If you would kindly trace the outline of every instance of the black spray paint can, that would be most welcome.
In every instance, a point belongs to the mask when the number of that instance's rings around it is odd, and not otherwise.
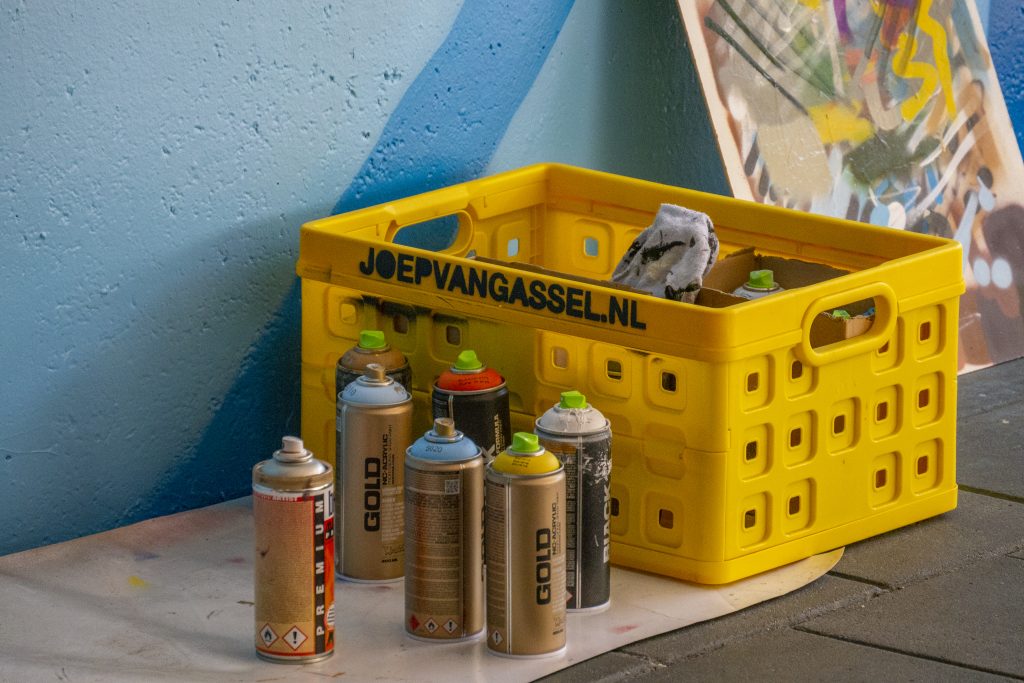
[[[432,396],[432,418],[449,417],[465,435],[482,449],[486,464],[491,462],[497,454],[503,451],[511,443],[511,429],[509,395],[504,378],[496,371],[483,365],[473,350],[464,350],[459,354],[455,364],[439,376],[433,387]]]
[[[609,422],[600,412],[588,404],[584,395],[577,391],[561,393],[561,401],[536,420],[535,428],[540,444],[559,458],[566,472],[566,522],[567,608],[572,611],[602,611],[610,605],[610,506],[609,491],[611,467],[611,431]]]

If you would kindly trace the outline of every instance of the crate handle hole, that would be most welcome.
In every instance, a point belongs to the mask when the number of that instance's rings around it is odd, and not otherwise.
[[[620,512],[620,503],[619,499],[615,497],[611,497],[609,506],[610,508],[610,515],[615,517],[619,516]]]
[[[559,347],[552,347],[552,364],[559,369],[566,369],[569,365],[569,353],[565,348]]]
[[[619,381],[622,379],[623,374],[621,361],[615,360],[608,360],[606,364],[606,373],[608,378],[612,380]]]
[[[791,430],[790,433],[789,444],[791,448],[796,448],[801,444],[802,438],[802,429],[798,427]]]
[[[674,513],[670,510],[664,509],[660,509],[658,519],[660,526],[667,529],[672,529],[674,525]]]
[[[513,238],[508,241],[507,246],[507,255],[510,257],[514,257],[518,255],[520,246],[518,238]]]
[[[759,385],[759,373],[754,372],[747,375],[746,383],[747,393],[757,392]]]
[[[789,515],[797,515],[800,511],[801,504],[800,501],[800,496],[794,496],[789,499],[788,504],[788,511]]]
[[[670,393],[674,393],[677,388],[676,374],[669,372],[661,372],[661,386],[663,390]]]
[[[888,416],[888,402],[880,402],[876,407],[876,422],[882,422],[886,420]]]
[[[746,444],[745,453],[745,457],[746,461],[751,461],[756,459],[758,450],[757,443],[756,441],[751,441]]]
[[[930,321],[925,321],[920,325],[919,330],[919,341],[924,342],[931,338],[931,326]]]
[[[802,363],[798,360],[792,362],[791,369],[791,379],[796,380],[802,377],[803,373],[803,368]]]
[[[599,243],[597,239],[593,237],[586,237],[583,242],[584,250],[584,254],[589,257],[594,257],[598,256],[599,250]]]
[[[929,391],[926,387],[918,392],[918,408],[924,408],[928,406],[929,402]]]
[[[878,355],[882,355],[887,354],[890,348],[890,344],[887,340],[887,342],[881,346],[878,350]]]
[[[836,415],[833,421],[833,434],[836,435],[842,434],[845,430],[845,415]]]
[[[342,303],[340,307],[340,311],[339,313],[341,322],[350,325],[355,324],[357,320],[357,310],[354,305],[347,303]]]
[[[446,325],[445,337],[448,344],[455,346],[459,346],[461,343],[461,330],[456,325]]]
[[[881,489],[885,487],[887,483],[887,470],[883,469],[875,471],[875,480],[874,485],[876,489]]]
[[[753,528],[756,524],[756,509],[750,509],[746,511],[745,510],[743,522],[744,529],[749,529]]]
[[[920,456],[916,462],[916,471],[918,475],[922,475],[926,474],[929,468],[928,456]]]
[[[410,323],[409,317],[404,314],[398,313],[393,316],[392,321],[393,330],[399,334],[408,334]]]

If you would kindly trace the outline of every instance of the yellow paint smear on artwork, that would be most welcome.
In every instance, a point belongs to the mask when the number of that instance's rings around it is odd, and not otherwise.
[[[834,102],[830,102],[825,104],[809,107],[808,112],[822,142],[826,144],[833,144],[841,142],[847,142],[858,144],[870,138],[874,133],[874,128],[869,120],[859,116],[857,112],[849,107]]]
[[[134,587],[143,588],[148,587],[150,584],[140,577],[135,575],[131,575],[128,579],[129,584]]]
[[[802,4],[811,9],[816,10],[821,6],[821,0],[800,0]]]
[[[920,113],[940,85],[944,94],[944,102],[947,113],[952,117],[955,113],[955,104],[953,99],[951,70],[947,52],[947,37],[942,25],[929,15],[931,0],[922,0],[919,10],[918,28],[932,39],[934,63],[911,60],[918,54],[918,42],[916,38],[905,33],[900,34],[892,62],[893,72],[904,79],[922,79],[921,87],[901,104],[900,110],[904,120],[911,121]]]

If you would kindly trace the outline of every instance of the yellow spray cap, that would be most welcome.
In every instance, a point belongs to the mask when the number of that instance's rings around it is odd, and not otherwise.
[[[759,289],[771,289],[775,287],[774,276],[773,271],[769,269],[755,270],[750,272],[748,282],[746,283],[748,287]]]
[[[587,408],[586,396],[576,390],[561,392],[561,400],[559,407],[563,409],[583,409]]]
[[[364,349],[380,349],[387,346],[386,340],[383,332],[379,330],[362,330],[360,334],[358,346]]]
[[[454,366],[456,370],[474,370],[482,368],[483,366],[482,362],[478,359],[476,352],[473,350],[467,349],[459,353]]]

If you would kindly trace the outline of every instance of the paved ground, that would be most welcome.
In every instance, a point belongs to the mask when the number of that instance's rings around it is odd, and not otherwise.
[[[851,546],[833,571],[800,591],[734,614],[642,641],[576,665],[542,680],[559,682],[747,680],[784,681],[954,681],[1024,680],[1024,363],[1022,359],[960,377],[958,405],[958,509],[940,516]]]

